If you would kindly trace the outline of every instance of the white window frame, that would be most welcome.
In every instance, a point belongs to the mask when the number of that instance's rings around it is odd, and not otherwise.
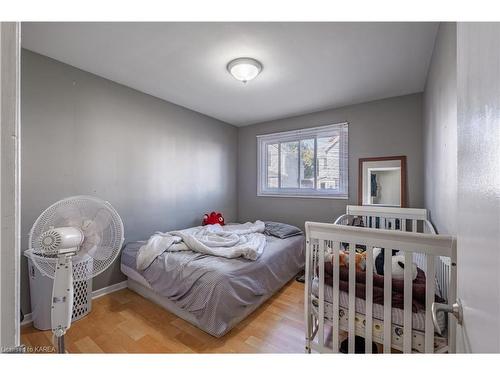
[[[257,196],[270,197],[286,197],[317,198],[348,199],[348,122],[344,122],[329,125],[290,131],[261,135],[257,135]],[[322,190],[315,188],[267,188],[267,145],[275,143],[279,144],[284,142],[299,141],[314,138],[316,143],[317,138],[331,133],[333,131],[339,132],[340,136],[339,147],[340,161],[340,180],[338,189]],[[316,176],[315,180],[317,183],[318,165],[318,160],[315,154],[315,172]],[[300,165],[300,149],[299,152],[299,160],[298,164]],[[279,166],[282,163],[278,162]]]

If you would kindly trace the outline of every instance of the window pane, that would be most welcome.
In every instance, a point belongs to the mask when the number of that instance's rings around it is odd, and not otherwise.
[[[300,188],[307,188],[311,189],[314,188],[315,169],[314,156],[314,139],[309,139],[305,140],[300,140],[300,155],[301,159],[300,168]]]
[[[329,137],[317,137],[317,154],[318,176],[317,188],[321,190],[326,189],[338,189],[339,187],[340,170],[339,165],[339,136],[333,136]]]
[[[299,172],[298,167],[299,145],[299,141],[289,142],[281,143],[281,188],[298,188],[298,176]]]
[[[267,188],[278,188],[278,180],[279,182],[278,175],[279,171],[278,170],[279,161],[278,150],[278,144],[268,144],[267,147]]]
[[[300,131],[293,131],[257,136],[259,157],[258,170],[260,182],[257,189],[258,196],[295,196],[318,197],[348,198],[348,123],[343,123],[315,128],[300,129]]]

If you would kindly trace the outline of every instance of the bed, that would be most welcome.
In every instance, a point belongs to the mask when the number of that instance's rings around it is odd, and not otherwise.
[[[128,278],[128,287],[211,335],[217,337],[223,336],[276,292],[305,267],[305,239],[303,234],[283,239],[266,235],[266,244],[262,255],[255,261],[239,258],[230,259],[191,251],[166,252],[157,257],[149,267],[143,271],[137,270],[136,261],[138,250],[146,241],[129,243],[124,248],[121,258],[121,270]]]
[[[364,344],[364,352],[371,353],[375,343],[381,345],[384,352],[389,353],[394,350],[409,353],[435,353],[454,352],[455,347],[454,334],[456,327],[456,321],[439,312],[433,317],[431,308],[434,302],[454,301],[456,292],[456,243],[453,237],[436,234],[427,217],[427,210],[416,209],[381,207],[347,206],[346,214],[341,216],[333,224],[306,222],[306,283],[305,292],[306,352],[339,353],[342,343],[347,343],[347,351],[353,354],[358,336]],[[413,281],[411,267],[404,268],[404,279],[392,279],[391,260],[393,251],[402,256],[406,264],[415,263],[419,276]],[[376,275],[374,268],[374,254],[377,249],[385,252],[384,269],[386,275]],[[362,251],[366,260],[366,271],[356,270],[355,260],[358,251]],[[348,251],[349,265],[341,265],[339,256],[346,247],[357,251]]]

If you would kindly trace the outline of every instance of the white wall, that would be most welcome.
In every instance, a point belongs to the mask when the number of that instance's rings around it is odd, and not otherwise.
[[[500,352],[500,23],[458,23],[458,212],[458,293],[464,304],[464,326],[459,329],[458,343],[460,351],[471,352]]]
[[[378,204],[383,204],[396,205],[400,204],[401,193],[400,189],[401,181],[401,170],[387,170],[385,171],[372,172],[377,175],[377,184],[379,185],[379,189],[378,196],[373,198],[373,203]]]
[[[458,327],[457,348],[458,352],[500,352],[500,146],[500,24],[474,23],[442,23],[438,31],[424,94],[424,128],[425,204],[431,213],[431,219],[439,232],[457,235],[458,261],[458,296],[462,300],[464,311],[464,325]]]
[[[424,195],[425,207],[430,210],[431,220],[439,233],[456,234],[457,230],[457,83],[456,56],[456,23],[442,23],[439,28],[431,61],[424,93],[423,119],[424,169],[424,176],[425,182]]]

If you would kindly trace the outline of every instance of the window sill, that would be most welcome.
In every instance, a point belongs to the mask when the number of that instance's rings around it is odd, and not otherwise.
[[[287,194],[282,194],[262,193],[257,193],[257,197],[266,197],[287,198],[294,198],[319,199],[326,199],[345,200],[349,200],[348,196],[323,195],[309,195]]]

